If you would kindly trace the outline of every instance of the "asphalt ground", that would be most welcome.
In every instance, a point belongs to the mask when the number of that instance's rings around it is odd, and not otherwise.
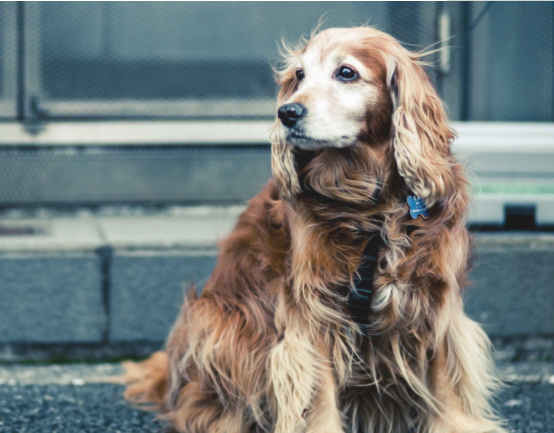
[[[8,366],[0,367],[0,432],[5,433],[74,433],[81,432],[122,433],[161,432],[165,430],[163,421],[156,420],[155,414],[138,410],[128,405],[122,397],[123,386],[96,382],[96,377],[118,372],[118,367],[111,365],[70,365],[66,366],[44,366],[38,367]],[[497,398],[496,405],[503,418],[507,420],[507,431],[521,433],[554,433],[554,363],[521,363],[502,366],[501,373],[506,381],[506,387]]]

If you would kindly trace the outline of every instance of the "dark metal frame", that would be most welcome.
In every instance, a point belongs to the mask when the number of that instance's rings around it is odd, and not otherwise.
[[[22,6],[24,19],[24,64],[25,72],[24,85],[25,89],[24,110],[24,117],[29,120],[64,119],[81,119],[85,118],[104,119],[140,118],[145,119],[194,118],[216,118],[229,117],[229,113],[233,113],[233,117],[242,118],[246,117],[269,118],[275,115],[275,99],[261,100],[250,100],[244,99],[230,100],[226,99],[208,100],[201,100],[185,99],[176,101],[154,100],[121,100],[112,102],[100,101],[77,101],[55,100],[44,98],[42,91],[41,81],[40,10],[41,2],[24,2]]]
[[[230,119],[250,118],[267,119],[275,117],[275,100],[228,100],[224,99],[206,100],[183,99],[178,101],[152,100],[84,101],[52,100],[44,95],[41,83],[41,8],[40,2],[5,2],[2,6],[5,12],[0,35],[6,48],[3,53],[4,80],[0,84],[3,91],[0,101],[0,119],[22,120],[34,132],[33,126],[50,121],[73,120],[159,120],[164,119],[185,120],[198,119],[209,120],[225,118]],[[435,17],[436,40],[441,37],[438,31],[441,13],[450,17],[450,39],[442,46],[451,46],[448,72],[438,68],[436,72],[436,84],[449,110],[450,118],[467,121],[470,114],[469,101],[471,97],[471,59],[480,48],[472,45],[469,36],[471,24],[483,9],[487,8],[487,2],[437,2]],[[488,26],[488,20],[486,16],[479,28]],[[433,16],[425,16],[426,22],[433,20]]]
[[[208,100],[185,99],[177,101],[152,100],[84,101],[53,100],[44,97],[41,85],[40,10],[41,2],[24,2],[18,5],[22,18],[23,28],[21,29],[23,42],[22,46],[24,77],[22,81],[23,93],[21,114],[28,124],[47,120],[80,119],[110,120],[117,119],[185,119],[197,118],[210,119],[227,117],[242,118],[248,117],[261,118],[273,118],[275,113],[275,99],[267,100],[228,100],[224,99]],[[452,66],[447,74],[438,74],[437,84],[444,92],[444,97],[451,111],[452,117],[459,118],[464,106],[466,93],[461,90],[464,86],[460,84],[463,79],[463,49],[454,49],[452,55]],[[444,8],[451,18],[460,16],[460,10],[468,8],[458,2],[437,5],[437,10]],[[453,39],[449,45],[454,46],[459,42],[459,35],[465,28],[459,18],[453,21],[452,29]],[[425,17],[432,21],[434,17]]]
[[[0,84],[2,91],[2,96],[0,100],[0,118],[15,118],[17,114],[17,76],[18,72],[17,63],[17,7],[16,2],[7,2],[2,4],[3,12],[3,19],[0,23],[0,36],[3,46],[2,57],[3,78]]]

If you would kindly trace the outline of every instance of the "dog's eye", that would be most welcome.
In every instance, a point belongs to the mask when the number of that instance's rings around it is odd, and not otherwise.
[[[297,69],[295,72],[297,80],[300,82],[301,81],[304,79],[304,71],[301,69]]]
[[[346,81],[350,81],[354,80],[358,78],[358,74],[353,68],[346,66],[340,66],[338,70],[336,76],[339,80]]]

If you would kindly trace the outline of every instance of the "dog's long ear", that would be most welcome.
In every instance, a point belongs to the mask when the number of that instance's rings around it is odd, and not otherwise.
[[[272,169],[273,175],[280,187],[283,198],[291,198],[294,194],[299,193],[301,189],[296,168],[293,148],[283,141],[281,130],[283,126],[277,117],[270,131],[270,140],[272,144]],[[285,69],[276,72],[276,78],[280,88],[277,99],[277,108],[281,106],[292,94],[298,85],[295,74],[295,68],[289,64]]]
[[[392,129],[394,154],[399,172],[411,190],[430,206],[450,194],[455,189],[455,180],[452,168],[452,158],[449,144],[456,137],[447,123],[447,118],[443,104],[423,68],[418,55],[401,48],[400,55],[389,58],[387,69],[387,81],[393,104]]]

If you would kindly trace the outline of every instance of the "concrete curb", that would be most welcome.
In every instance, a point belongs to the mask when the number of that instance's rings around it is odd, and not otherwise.
[[[44,385],[48,384],[80,386],[105,382],[107,378],[121,375],[124,371],[120,363],[101,363],[99,364],[61,364],[30,366],[22,365],[10,365],[0,366],[0,386]],[[498,371],[501,379],[509,382],[542,383],[554,385],[554,362],[534,362],[506,363],[499,366]]]
[[[206,207],[171,216],[58,218],[38,221],[18,221],[19,226],[39,224],[35,235],[0,238],[0,354],[0,359],[13,360],[32,358],[48,359],[48,353],[56,354],[71,353],[69,359],[98,359],[143,354],[143,348],[162,344],[178,312],[188,283],[193,281],[200,289],[217,263],[216,245],[232,228],[241,208],[212,208]],[[483,324],[486,331],[493,337],[517,338],[532,335],[553,336],[554,329],[554,233],[490,233],[477,235],[475,266],[471,274],[472,285],[465,293],[467,314]]]

